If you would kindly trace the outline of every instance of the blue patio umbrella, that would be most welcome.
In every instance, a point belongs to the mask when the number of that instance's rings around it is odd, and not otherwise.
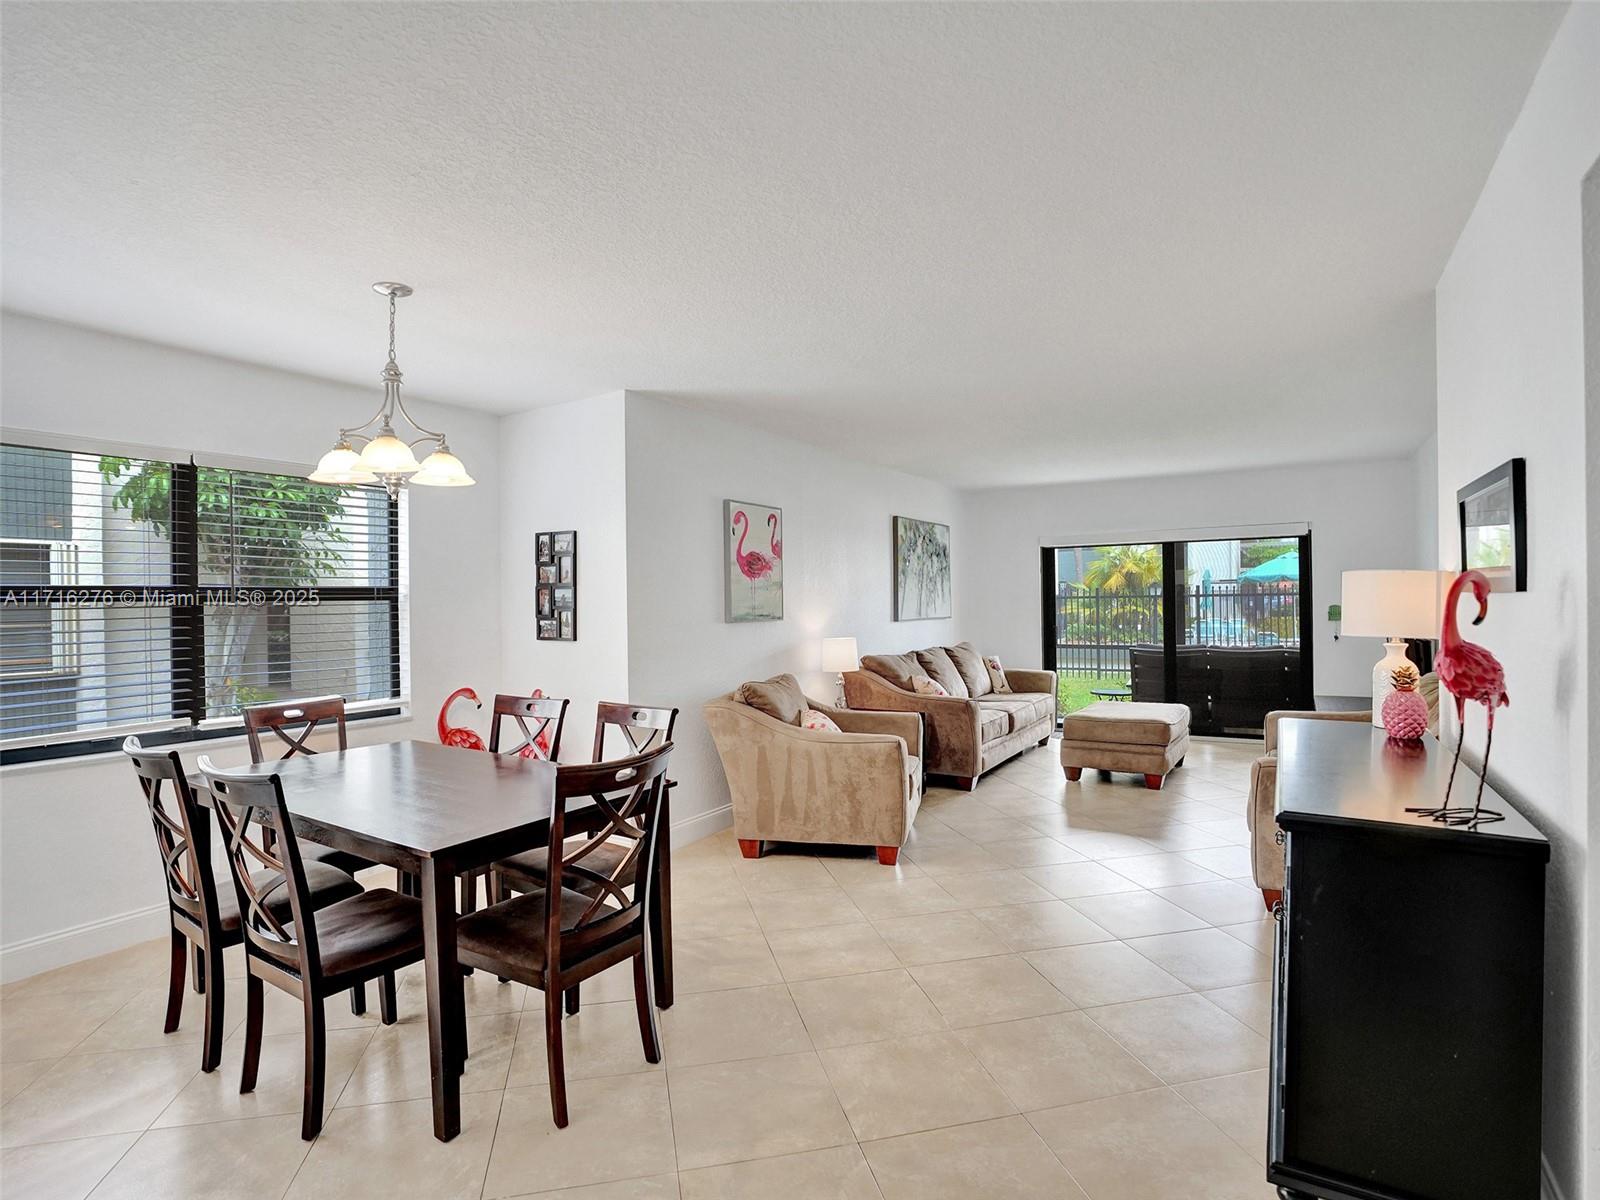
[[[1262,583],[1292,581],[1299,581],[1299,558],[1297,549],[1287,551],[1242,573],[1239,579]]]

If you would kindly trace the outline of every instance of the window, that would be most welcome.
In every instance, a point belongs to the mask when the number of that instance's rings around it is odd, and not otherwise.
[[[401,694],[399,508],[380,488],[323,486],[290,476],[72,451],[0,445],[0,761],[22,761],[109,748],[128,727],[154,731],[147,744],[232,733],[242,705],[298,695],[339,693],[352,703],[396,701]]]

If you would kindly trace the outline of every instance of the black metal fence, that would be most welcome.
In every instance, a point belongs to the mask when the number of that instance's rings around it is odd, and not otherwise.
[[[1164,641],[1161,589],[1154,588],[1144,592],[1070,591],[1058,595],[1056,610],[1056,669],[1069,676],[1129,678],[1131,674],[1130,648],[1137,645],[1160,646]],[[1301,597],[1298,586],[1271,584],[1258,587],[1224,584],[1183,590],[1184,613],[1179,634],[1181,643],[1223,647],[1298,647]]]

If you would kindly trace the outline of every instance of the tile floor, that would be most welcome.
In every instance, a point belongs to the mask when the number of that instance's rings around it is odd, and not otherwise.
[[[1243,801],[1253,743],[1198,741],[1160,794],[1127,777],[1066,784],[1053,745],[1000,768],[970,794],[932,788],[897,869],[866,855],[783,852],[743,861],[729,832],[681,849],[674,859],[679,999],[662,1017],[664,1064],[644,1063],[623,969],[589,983],[566,1038],[572,1125],[562,1132],[550,1125],[539,997],[479,974],[467,981],[472,1057],[463,1085],[463,1135],[446,1146],[431,1139],[422,980],[414,968],[402,982],[400,1024],[387,1029],[330,1001],[329,1120],[315,1144],[298,1139],[302,1041],[298,1005],[272,993],[258,1090],[238,1095],[240,1002],[232,1007],[223,1069],[199,1074],[198,1005],[191,995],[180,1033],[161,1035],[165,942],[149,943],[6,986],[0,996],[0,1191],[19,1198],[144,1197],[565,1197],[571,1200],[1086,1198],[1090,1200],[1268,1200],[1264,1171],[1270,922],[1248,877]]]

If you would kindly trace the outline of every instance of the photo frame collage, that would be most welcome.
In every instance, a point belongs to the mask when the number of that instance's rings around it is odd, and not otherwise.
[[[568,530],[536,533],[536,612],[538,640],[576,641],[576,531]]]

